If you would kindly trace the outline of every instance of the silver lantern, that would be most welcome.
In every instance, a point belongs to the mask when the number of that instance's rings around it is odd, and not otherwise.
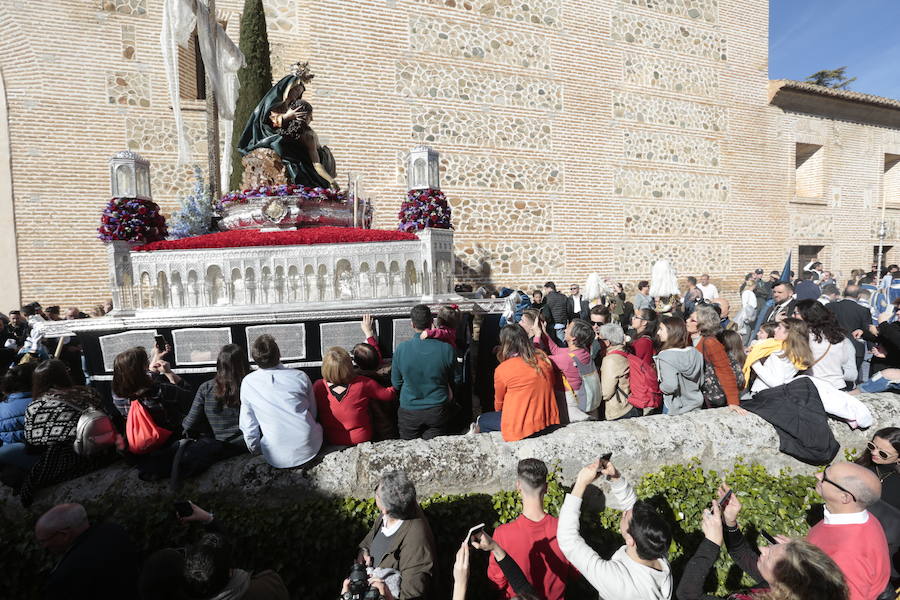
[[[121,198],[134,198],[148,200],[152,199],[150,187],[150,165],[148,161],[135,152],[127,150],[116,153],[109,161],[111,192],[112,197]]]
[[[407,164],[407,187],[409,190],[440,189],[439,170],[439,153],[430,147],[426,146],[418,146],[410,151]]]

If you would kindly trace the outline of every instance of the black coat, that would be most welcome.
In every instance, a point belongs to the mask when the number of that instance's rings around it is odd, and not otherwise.
[[[839,325],[850,335],[854,330],[862,330],[864,334],[868,334],[868,328],[872,323],[871,312],[866,308],[862,306],[852,299],[843,299],[836,302],[831,302],[825,306],[836,316]],[[861,340],[852,339],[852,334],[850,338],[853,343],[857,357],[862,357],[865,352],[865,343]]]
[[[794,310],[796,303],[796,299],[791,299],[785,308],[784,312],[785,316],[789,317],[793,316]],[[778,305],[774,303],[767,311],[763,323],[768,322],[774,320],[773,316]]]
[[[878,325],[878,336],[872,340],[876,343],[881,346],[885,353],[885,358],[872,357],[870,375],[872,375],[886,368],[893,368],[900,367],[900,322],[885,322]]]
[[[558,324],[566,325],[568,322],[568,306],[566,296],[556,291],[550,291],[545,298],[545,304],[542,310],[551,330],[553,325]]]
[[[897,551],[900,550],[900,510],[882,500],[878,501],[866,509],[878,519],[882,526],[887,540],[891,562],[891,583],[889,587],[893,588],[900,579],[900,555]]]
[[[48,577],[44,593],[45,600],[63,599],[70,600],[115,600],[137,597],[137,580],[139,572],[138,552],[123,527],[113,523],[101,523],[91,527],[79,536]]]
[[[588,302],[582,295],[580,305],[580,311],[576,312],[573,295],[566,298],[567,314],[569,322],[573,319],[578,318],[589,322],[589,313]]]
[[[828,417],[824,409],[816,387],[808,377],[801,377],[784,385],[771,388],[759,392],[750,399],[740,402],[743,408],[758,415],[774,426],[780,437],[780,451],[808,464],[819,465],[828,465],[837,454],[840,448],[828,424]]]
[[[704,583],[720,552],[720,546],[709,540],[704,538],[694,555],[687,564],[675,593],[676,600],[720,600],[718,596],[703,594]],[[757,565],[759,556],[758,551],[751,546],[740,529],[731,530],[726,526],[723,530],[725,544],[734,563],[746,574],[755,581],[754,588],[769,587],[759,572]]]

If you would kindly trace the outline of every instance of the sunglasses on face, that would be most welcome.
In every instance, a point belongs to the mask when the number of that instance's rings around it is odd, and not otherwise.
[[[879,448],[871,441],[867,443],[867,447],[870,452],[876,453],[881,458],[885,460],[889,459],[894,454],[890,454]]]
[[[844,487],[831,480],[827,476],[827,467],[822,473],[822,482],[830,484],[841,491],[848,494],[852,498],[854,502],[857,502],[856,496],[851,492]]]

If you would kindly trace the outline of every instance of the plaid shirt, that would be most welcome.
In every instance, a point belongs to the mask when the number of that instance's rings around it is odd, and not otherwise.
[[[203,430],[204,422],[208,423],[216,439],[223,441],[232,441],[242,436],[239,427],[240,404],[234,407],[225,406],[215,398],[214,387],[214,379],[202,383],[195,396],[189,412],[183,422],[183,430]]]

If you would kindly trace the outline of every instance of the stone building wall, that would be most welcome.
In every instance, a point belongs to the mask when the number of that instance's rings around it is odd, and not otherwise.
[[[653,260],[668,257],[682,275],[709,272],[722,289],[736,290],[741,274],[755,267],[780,268],[787,249],[821,234],[828,238],[822,256],[843,271],[868,264],[878,173],[853,160],[828,160],[826,189],[841,188],[841,202],[794,204],[793,180],[795,129],[809,120],[769,105],[767,82],[768,3],[764,0],[265,0],[274,73],[279,78],[294,60],[309,60],[316,77],[306,95],[315,108],[314,126],[337,160],[340,182],[351,172],[362,174],[376,201],[376,227],[392,228],[405,193],[402,153],[417,143],[427,143],[442,151],[443,186],[455,210],[458,280],[530,287],[551,278],[562,284],[584,280],[591,271],[632,282],[648,276]],[[0,4],[0,62],[9,106],[9,131],[22,299],[40,298],[43,303],[95,303],[108,295],[104,247],[93,240],[100,211],[109,195],[106,159],[124,147],[138,151],[152,161],[153,194],[168,213],[190,191],[193,169],[175,164],[175,137],[158,38],[161,24],[161,0],[56,0],[54,3],[8,0]],[[187,127],[197,161],[202,165],[204,153],[202,101],[185,101]],[[869,129],[849,122],[826,124],[841,133],[842,153],[864,152]],[[237,40],[242,3],[240,0],[216,0],[227,31]],[[863,227],[841,227],[849,211],[872,210]],[[833,224],[810,233],[810,218]]]
[[[900,171],[892,171],[900,154],[900,129],[883,125],[883,120],[871,112],[857,114],[853,120],[838,118],[820,98],[810,96],[801,107],[789,106],[779,111],[776,100],[772,107],[778,114],[777,151],[782,155],[814,153],[799,168],[790,162],[780,165],[790,193],[789,236],[797,252],[805,245],[809,250],[818,249],[818,257],[825,265],[833,265],[849,276],[850,269],[874,265],[877,249],[881,209],[884,204],[887,233],[885,245],[885,264],[896,262],[900,256],[900,249],[897,245],[900,221],[900,190],[892,185]]]

